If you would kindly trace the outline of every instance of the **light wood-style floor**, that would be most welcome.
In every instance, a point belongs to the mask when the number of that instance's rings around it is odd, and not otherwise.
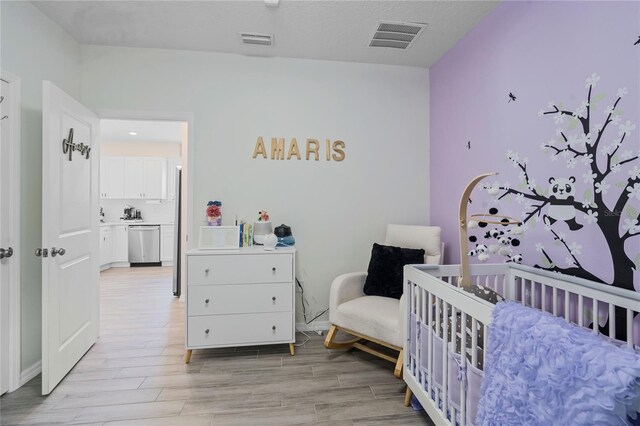
[[[0,425],[24,424],[161,425],[281,425],[304,424],[349,425],[413,425],[433,424],[424,412],[415,412],[403,405],[404,383],[393,376],[393,365],[358,351],[338,352],[324,349],[322,337],[315,335],[291,357],[287,345],[247,347],[194,351],[190,365],[184,365],[184,304],[171,294],[171,268],[123,268],[104,271],[101,278],[101,338],[49,397],[40,397],[40,376],[18,390],[0,398]],[[302,342],[305,336],[298,334],[298,342]]]

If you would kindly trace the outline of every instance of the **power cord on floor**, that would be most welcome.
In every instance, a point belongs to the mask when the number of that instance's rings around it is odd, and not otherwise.
[[[296,277],[295,280],[301,291],[301,300],[302,304],[304,321],[307,326],[324,314],[329,311],[329,307],[317,315],[313,318],[307,321],[307,316],[305,303],[307,303],[304,294],[304,289],[299,281]],[[311,339],[309,335],[303,331],[298,331],[306,337],[304,341],[298,344],[294,344],[295,347],[300,347],[304,345]]]
[[[307,320],[307,317],[305,304],[306,300],[304,296],[304,289],[301,284],[299,280],[295,278],[297,285],[300,287],[301,291],[301,299],[302,303],[303,313],[304,320],[306,325],[308,325],[324,314],[329,311],[329,307],[320,313],[310,320]]]

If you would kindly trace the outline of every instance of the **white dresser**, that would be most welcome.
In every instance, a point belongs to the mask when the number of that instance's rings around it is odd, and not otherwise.
[[[295,327],[295,248],[279,248],[274,251],[265,251],[261,245],[233,250],[191,250],[187,252],[186,295],[186,364],[190,361],[192,350],[199,349],[235,346],[260,345],[289,343],[291,355],[294,355]]]

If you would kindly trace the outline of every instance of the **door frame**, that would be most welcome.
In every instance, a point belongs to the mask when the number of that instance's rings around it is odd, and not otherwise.
[[[8,172],[9,189],[8,200],[10,204],[9,215],[9,236],[14,252],[9,267],[9,363],[9,392],[15,391],[22,385],[21,378],[21,269],[20,207],[21,169],[20,165],[21,131],[21,79],[15,75],[0,69],[0,77],[9,84],[11,99],[9,122],[11,123],[9,143],[3,145],[8,148],[10,165]]]
[[[193,113],[189,112],[169,111],[155,111],[133,110],[109,109],[91,108],[98,115],[99,119],[130,120],[161,121],[171,121],[186,122],[188,126],[187,149],[187,195],[187,208],[186,206],[187,223],[185,231],[187,240],[187,250],[193,248],[194,235],[196,230],[193,218],[194,205],[193,201],[194,175],[194,154],[193,131],[194,120]],[[182,268],[183,272],[186,269]]]

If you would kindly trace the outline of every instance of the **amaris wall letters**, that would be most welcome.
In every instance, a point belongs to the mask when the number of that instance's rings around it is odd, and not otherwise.
[[[260,156],[264,159],[281,160],[291,160],[294,156],[298,161],[303,158],[301,151],[296,138],[292,138],[288,146],[288,150],[284,138],[271,138],[270,147],[270,156],[268,152],[262,137],[258,137],[253,153],[254,159]],[[322,156],[327,161],[343,161],[346,155],[345,153],[346,145],[343,141],[338,140],[331,142],[328,138],[321,149],[321,143],[315,139],[307,139],[304,148],[304,159],[309,160],[312,158],[318,162]]]

